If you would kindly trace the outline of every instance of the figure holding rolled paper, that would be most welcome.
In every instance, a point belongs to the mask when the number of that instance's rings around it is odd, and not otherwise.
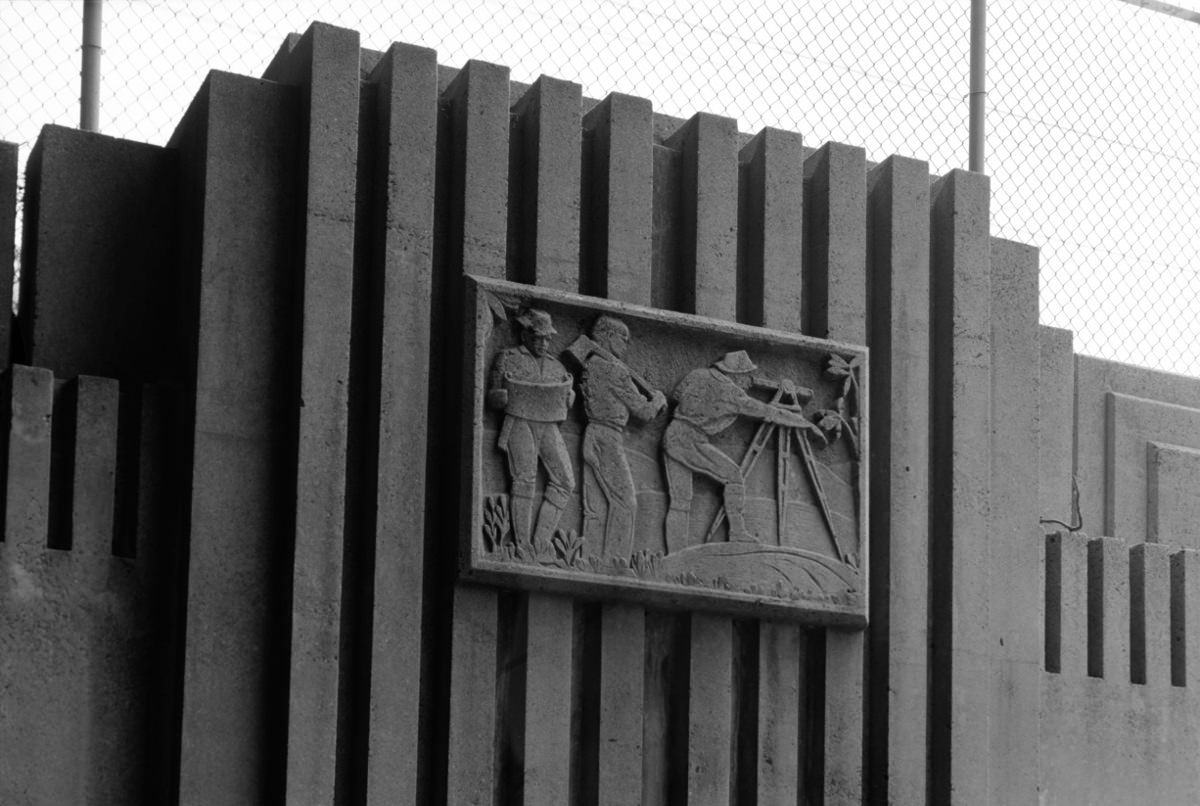
[[[513,530],[518,541],[530,543],[538,550],[548,549],[563,510],[575,486],[574,472],[559,428],[574,401],[573,378],[550,352],[550,341],[555,332],[550,314],[530,307],[516,318],[522,344],[504,350],[495,358],[490,375],[486,400],[487,406],[505,413],[497,445],[505,453],[512,482],[510,507]],[[542,502],[534,520],[538,462],[545,470],[547,480]]]

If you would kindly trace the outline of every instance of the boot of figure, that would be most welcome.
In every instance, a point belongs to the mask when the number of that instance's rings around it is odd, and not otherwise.
[[[533,519],[533,496],[513,495],[511,499],[511,516],[513,532],[518,545],[528,545],[532,537]]]
[[[551,540],[557,528],[562,510],[561,506],[544,499],[538,515],[536,529],[533,536],[533,545],[536,551],[541,552],[550,550]]]

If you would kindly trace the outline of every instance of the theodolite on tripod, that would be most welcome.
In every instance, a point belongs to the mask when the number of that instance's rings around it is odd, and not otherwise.
[[[777,544],[782,545],[786,522],[791,471],[789,462],[793,437],[798,447],[798,455],[839,559],[846,562],[849,557],[838,539],[827,497],[818,473],[813,451],[805,431],[821,434],[822,441],[825,437],[818,428],[806,429],[763,421],[759,426],[740,465],[743,477],[748,477],[774,435],[777,443],[776,463],[777,505]],[[813,395],[812,390],[795,384],[788,379],[778,380],[755,376],[752,386],[773,391],[769,405],[800,414]],[[704,541],[711,542],[726,518],[726,511],[723,505],[717,512]]]

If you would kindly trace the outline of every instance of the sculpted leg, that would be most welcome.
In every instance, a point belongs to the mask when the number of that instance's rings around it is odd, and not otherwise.
[[[519,544],[528,544],[532,537],[534,501],[536,489],[537,453],[529,426],[524,421],[514,420],[512,426],[507,429],[509,431],[505,446],[510,474],[512,478],[510,512],[514,534]]]
[[[664,457],[665,461],[670,503],[665,523],[665,538],[667,554],[687,547],[689,536],[689,525],[693,483],[692,470],[669,455]]]
[[[585,430],[582,449],[583,467],[582,499],[583,513],[583,535],[586,554],[597,556],[601,553],[605,529],[604,519],[605,497],[596,470],[599,465],[599,457],[596,445],[595,428],[589,427]]]

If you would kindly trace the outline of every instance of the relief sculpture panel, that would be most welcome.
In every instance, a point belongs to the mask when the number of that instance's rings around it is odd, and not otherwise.
[[[653,605],[785,617],[814,624],[862,626],[866,611],[866,349],[853,346],[498,281],[467,277],[466,416],[469,454],[464,469],[465,526],[459,567],[467,580],[599,598],[627,598]]]

